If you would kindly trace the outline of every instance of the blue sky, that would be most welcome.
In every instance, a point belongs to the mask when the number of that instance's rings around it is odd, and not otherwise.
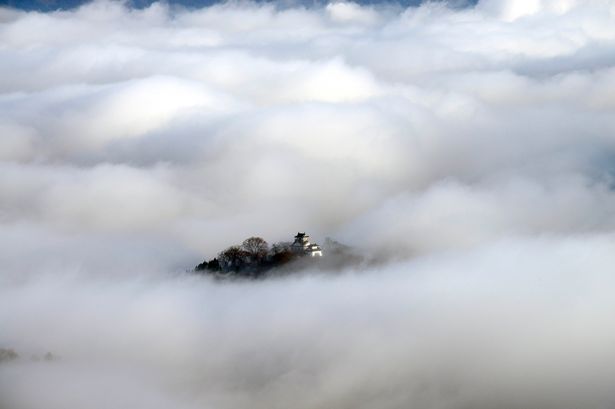
[[[49,11],[60,9],[70,9],[79,6],[88,2],[90,0],[0,0],[0,5],[8,6],[20,9],[28,10]],[[190,7],[202,7],[220,2],[215,0],[170,0],[169,3]],[[128,3],[138,8],[148,6],[156,0],[129,0]],[[399,3],[405,6],[413,6],[420,5],[425,0],[399,0],[394,3]],[[383,3],[379,0],[361,0],[355,2],[361,4],[366,4]],[[455,4],[463,4],[470,5],[475,4],[478,0],[464,0],[455,2]],[[310,1],[302,1],[306,4],[317,4],[322,2],[316,0]]]

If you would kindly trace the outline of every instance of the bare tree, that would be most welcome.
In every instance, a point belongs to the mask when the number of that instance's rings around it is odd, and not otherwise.
[[[267,256],[269,249],[268,243],[263,239],[259,237],[251,237],[243,241],[242,246],[243,250],[248,254],[253,262],[259,262],[263,260]]]
[[[245,263],[246,259],[249,254],[239,246],[232,246],[218,254],[218,259],[219,263],[223,270],[237,270],[241,268]]]
[[[292,250],[292,242],[279,242],[272,245],[271,252],[271,262],[274,267],[278,267],[296,259],[296,254]]]

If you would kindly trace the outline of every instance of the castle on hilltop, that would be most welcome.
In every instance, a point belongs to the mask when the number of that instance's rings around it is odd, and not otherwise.
[[[298,232],[296,236],[294,237],[294,241],[291,246],[292,251],[297,254],[308,255],[312,257],[322,257],[322,250],[319,245],[314,243],[310,243],[310,237],[304,232]]]

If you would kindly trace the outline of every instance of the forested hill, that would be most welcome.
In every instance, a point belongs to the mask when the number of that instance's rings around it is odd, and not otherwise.
[[[323,257],[314,257],[294,249],[291,242],[277,242],[270,246],[262,237],[251,237],[246,239],[239,245],[233,245],[220,252],[213,259],[205,260],[196,266],[193,271],[200,274],[207,274],[219,278],[225,277],[248,278],[261,278],[274,273],[285,274],[303,270],[310,267],[331,270],[338,270],[351,265],[355,266],[365,262],[365,257],[355,250],[334,240],[327,238],[323,244]]]

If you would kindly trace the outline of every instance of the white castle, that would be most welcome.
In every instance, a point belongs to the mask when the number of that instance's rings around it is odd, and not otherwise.
[[[304,232],[298,232],[291,247],[292,251],[299,254],[303,254],[308,255],[312,257],[322,257],[322,249],[318,244],[310,243],[309,236]]]

